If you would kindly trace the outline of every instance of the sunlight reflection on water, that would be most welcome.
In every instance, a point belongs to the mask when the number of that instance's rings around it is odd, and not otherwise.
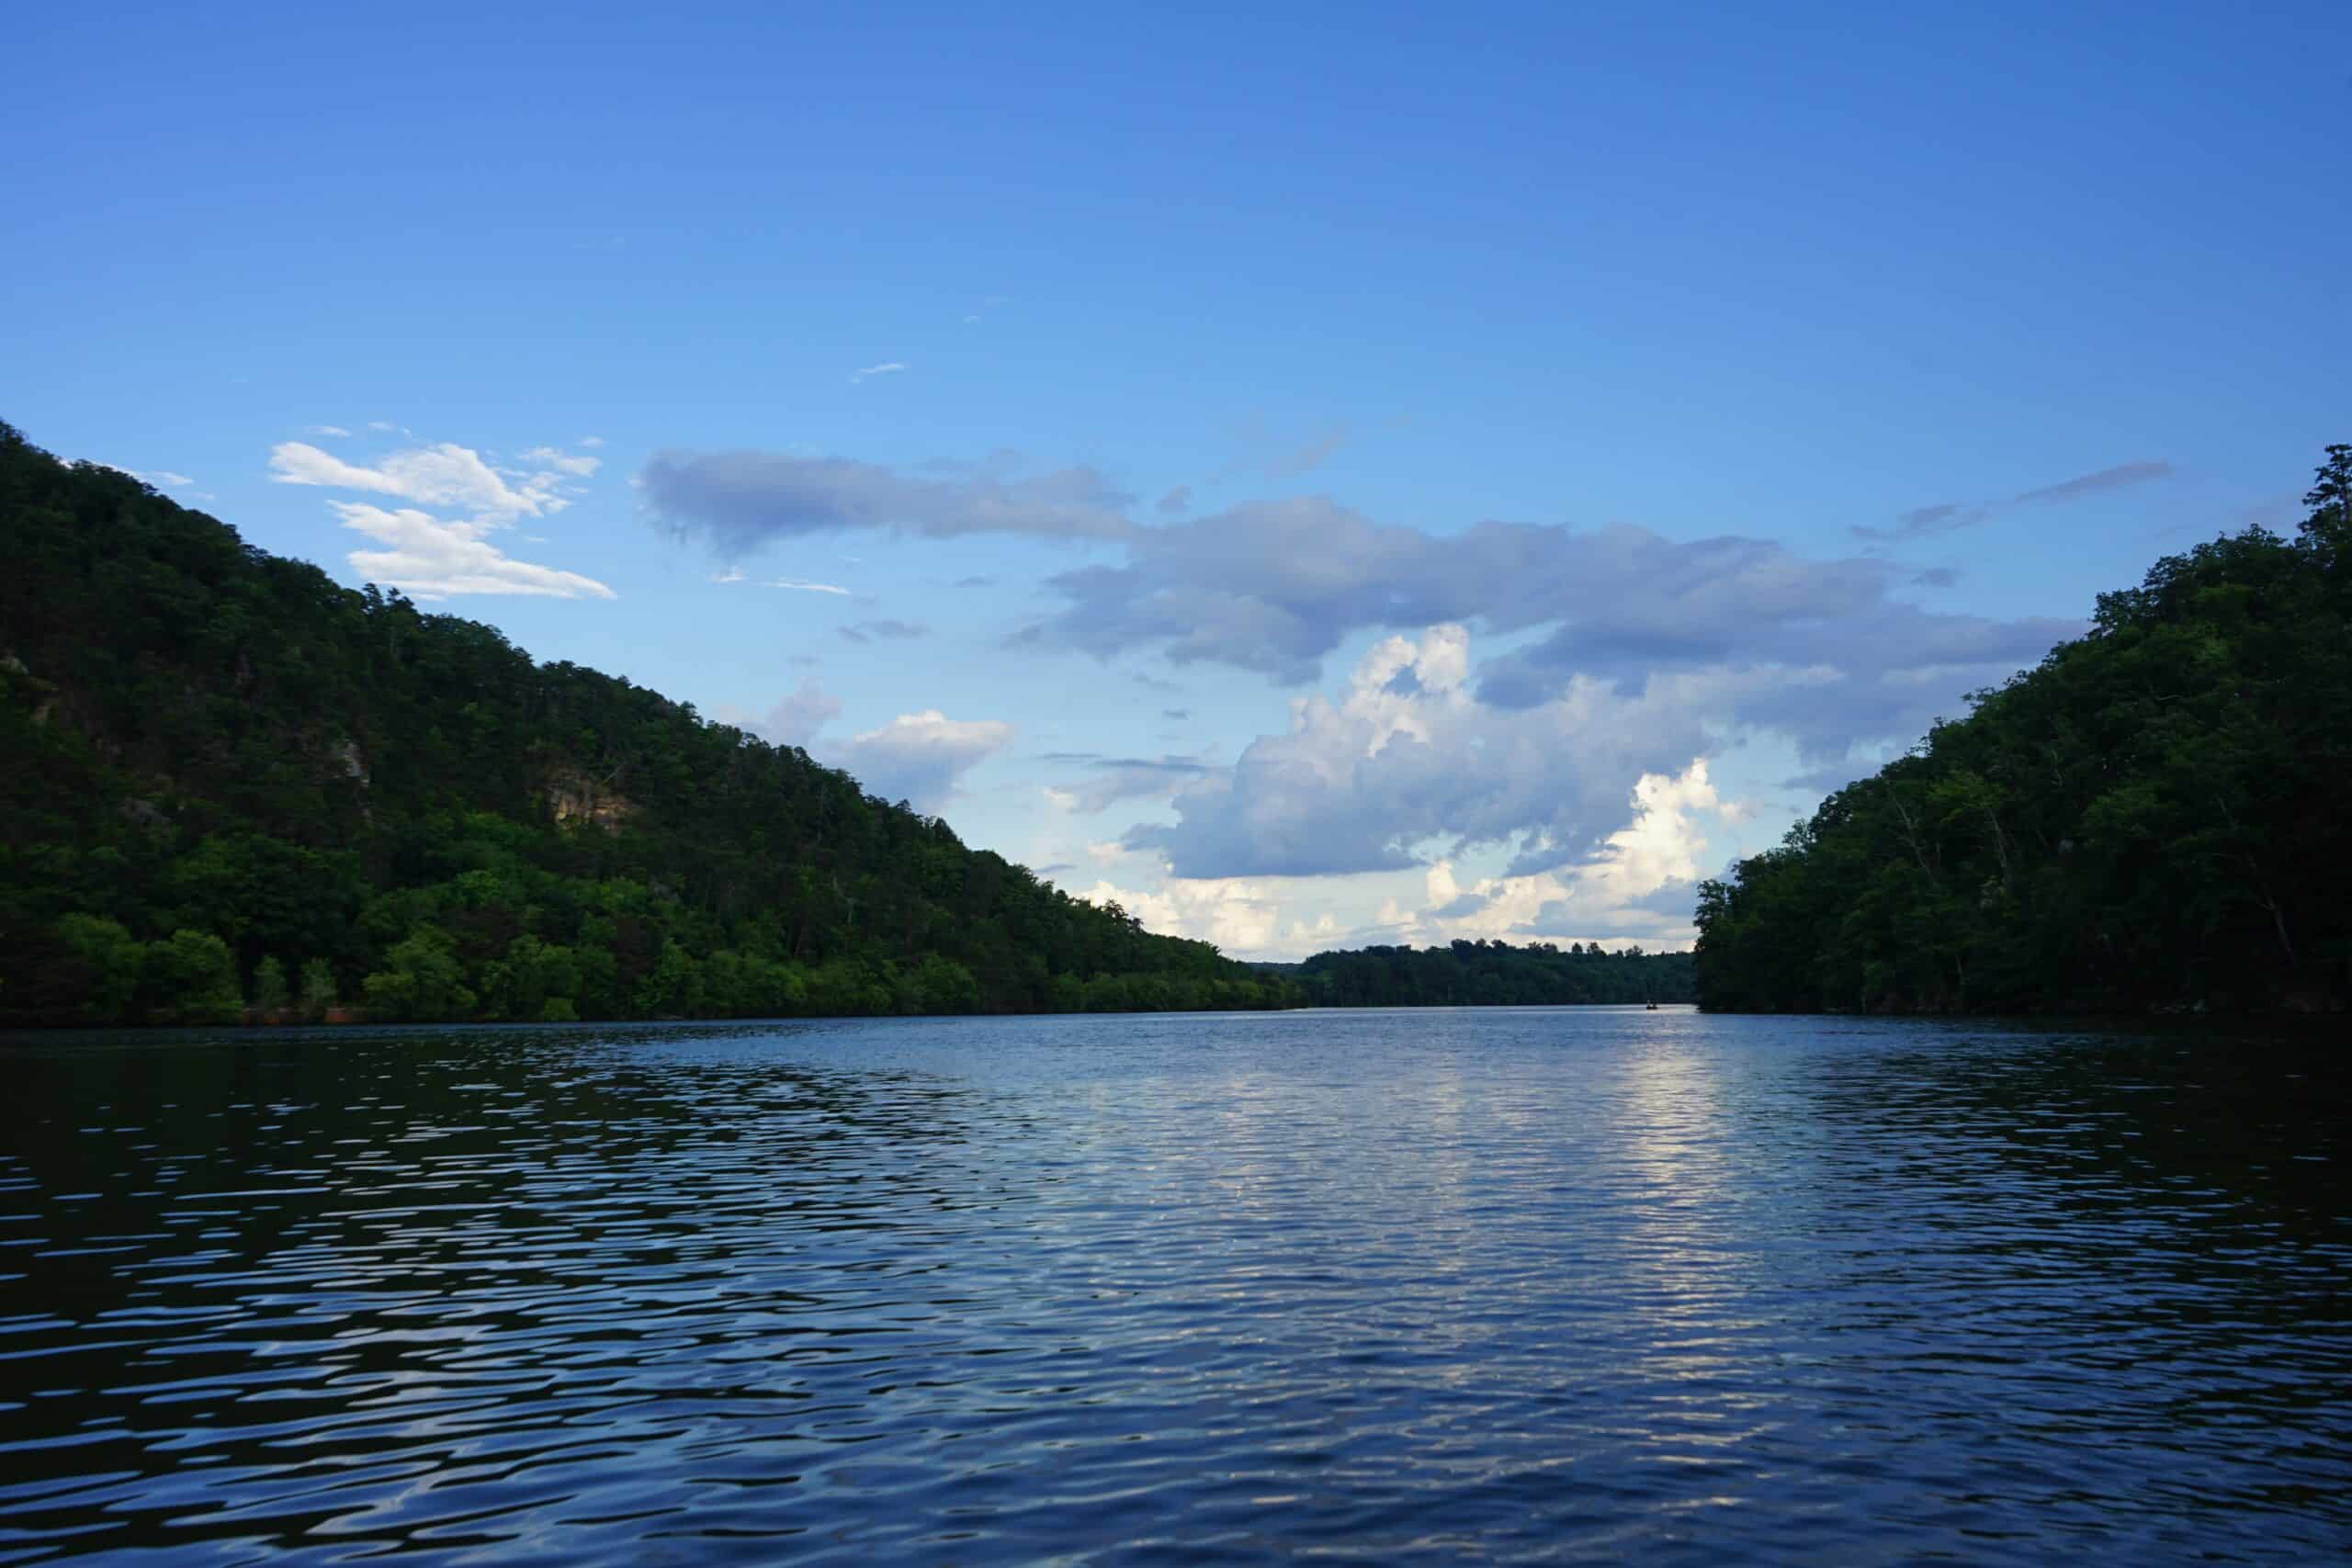
[[[0,1164],[0,1562],[148,1550],[202,1562],[339,1560],[394,1548],[466,1561],[1033,1561],[1041,1557],[1846,1559],[2233,1556],[2308,1561],[2352,1547],[2344,1067],[2316,1047],[1843,1020],[1705,1019],[1683,1010],[1498,1010],[641,1028],[51,1039],[12,1047]]]

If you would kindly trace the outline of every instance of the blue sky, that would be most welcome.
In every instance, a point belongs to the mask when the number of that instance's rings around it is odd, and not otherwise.
[[[493,622],[532,652],[609,669],[842,765],[1060,881],[1245,954],[1462,935],[1685,942],[1690,880],[1770,842],[1820,796],[2043,649],[2161,552],[2255,520],[2288,527],[2320,447],[2352,432],[2344,169],[2352,165],[2352,12],[2321,6],[1635,7],[891,7],[42,8],[13,24],[0,412],[52,451],[129,468],[274,549]]]

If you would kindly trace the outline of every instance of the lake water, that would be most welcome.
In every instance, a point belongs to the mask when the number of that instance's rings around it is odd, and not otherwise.
[[[410,1559],[487,1563],[1569,1559],[1811,1562],[2318,1560],[2352,1551],[2352,1208],[2344,1053],[2312,1042],[2141,1037],[1853,1019],[1703,1018],[1685,1010],[1517,1010],[55,1038],[0,1049],[0,1563],[80,1554],[209,1564]]]

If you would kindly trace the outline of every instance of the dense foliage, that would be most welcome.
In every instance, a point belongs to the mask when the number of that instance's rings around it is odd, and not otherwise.
[[[2341,888],[2352,849],[2343,790],[2352,750],[2352,446],[2331,446],[2296,539],[2255,528],[2157,561],[2141,587],[2099,597],[2094,629],[1996,690],[1977,694],[1968,718],[1942,724],[1911,754],[1832,796],[1779,848],[1739,863],[1730,881],[1702,887],[1697,957],[1700,1004],[1726,1010],[2076,1011],[2149,1009],[2339,1010],[2352,995],[2352,913]]]
[[[1690,1002],[1696,996],[1692,957],[1688,952],[1645,954],[1637,944],[1612,954],[1595,945],[1537,943],[1519,948],[1503,942],[1457,941],[1441,948],[1382,947],[1318,953],[1296,966],[1282,966],[1311,1006],[1456,1006],[1668,1002]]]
[[[10,564],[0,579],[0,1022],[220,1021],[247,1012],[313,1018],[353,1008],[386,1019],[541,1019],[1257,1007],[1292,1001],[1291,989],[1197,942],[1151,935],[1121,910],[1074,899],[993,853],[967,850],[942,821],[866,795],[853,779],[628,682],[566,663],[538,664],[486,625],[422,611],[400,594],[345,590],[316,568],[246,547],[232,529],[103,467],[61,464],[0,423],[0,509]]]

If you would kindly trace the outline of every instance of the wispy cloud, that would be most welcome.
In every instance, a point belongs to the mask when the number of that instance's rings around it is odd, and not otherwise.
[[[2129,487],[2172,476],[2176,469],[2168,461],[2155,460],[2128,463],[2025,491],[2013,498],[2014,504],[2022,504],[2071,500],[2088,495]]]
[[[1894,541],[1937,536],[1979,525],[1991,514],[1989,508],[1963,506],[1958,503],[1942,503],[1912,509],[1898,515],[1890,528],[1857,525],[1849,530],[1855,536],[1877,541]]]
[[[904,372],[909,367],[903,362],[888,362],[854,370],[849,378],[852,384],[859,384],[871,378]]]
[[[851,597],[851,591],[842,586],[814,581],[784,578],[764,580],[761,585],[774,589],[806,592],[845,597]]]
[[[572,503],[565,492],[595,471],[593,458],[523,469],[493,466],[477,450],[448,443],[395,451],[371,465],[352,463],[304,442],[284,442],[271,447],[269,466],[272,482],[366,492],[419,503],[400,509],[337,499],[327,503],[344,525],[383,547],[353,550],[347,558],[352,570],[368,579],[428,599],[476,594],[511,594],[566,598],[617,598],[609,585],[583,574],[512,558],[488,538],[522,519],[549,516]],[[426,507],[464,509],[471,516],[457,521],[421,509]],[[542,536],[523,535],[524,543],[545,544]],[[564,456],[539,448],[533,458]]]
[[[883,617],[837,627],[838,635],[847,641],[862,644],[876,640],[911,640],[929,636],[930,629],[926,625]]]
[[[740,568],[730,566],[723,570],[711,575],[708,581],[715,584],[729,584],[745,581],[745,575]]]
[[[171,470],[158,470],[141,471],[101,460],[88,459],[91,465],[129,476],[154,489],[189,489],[197,483],[192,477]]]
[[[346,438],[353,434],[351,431],[344,427],[331,424],[317,424],[306,428],[305,434],[315,437],[325,438]]]
[[[2070,501],[2169,477],[2176,471],[2168,461],[2150,460],[2124,464],[2019,492],[2004,502],[1974,504],[1946,502],[1918,507],[1898,514],[1891,526],[1854,525],[1849,530],[1855,537],[1882,542],[1896,542],[1938,536],[1977,526],[2003,507]]]
[[[384,494],[426,505],[462,507],[487,520],[502,524],[521,516],[545,516],[571,504],[557,489],[565,478],[578,476],[544,468],[535,472],[494,468],[475,450],[447,443],[394,452],[373,466],[355,464],[303,442],[286,442],[271,448],[269,479],[278,483],[352,490]]]
[[[555,448],[544,446],[531,448],[522,454],[523,461],[539,464],[548,469],[579,478],[592,478],[601,467],[601,459],[595,457],[566,454]]]
[[[1252,416],[1235,433],[1244,450],[1212,475],[1212,481],[1220,483],[1239,475],[1253,474],[1271,483],[1301,476],[1321,466],[1347,444],[1351,432],[1345,423],[1334,423],[1302,441],[1276,436],[1261,419]],[[1182,506],[1168,506],[1167,500],[1179,500],[1179,491],[1163,500],[1163,510],[1179,510]],[[1190,502],[1187,491],[1180,500]]]
[[[1119,538],[1135,531],[1124,510],[1132,501],[1092,468],[1072,468],[1028,478],[1005,477],[993,471],[918,479],[880,465],[848,459],[752,451],[721,452],[662,451],[639,474],[638,488],[650,512],[678,536],[703,537],[722,559],[741,559],[765,544],[815,533],[876,529],[940,537],[992,533],[1069,538]]]
[[[370,581],[402,589],[423,599],[475,594],[514,594],[547,597],[613,599],[618,597],[606,584],[584,575],[514,559],[486,541],[487,524],[445,521],[415,509],[387,510],[368,503],[338,501],[328,503],[347,526],[387,547],[353,551],[348,558],[353,570]]]
[[[1108,757],[1089,753],[1047,753],[1043,760],[1050,762],[1084,767],[1091,775],[1067,788],[1055,790],[1056,804],[1067,811],[1089,815],[1100,812],[1117,801],[1133,798],[1164,797],[1194,782],[1211,770],[1200,760],[1183,757]]]
[[[587,435],[579,438],[575,444],[582,447],[592,449],[600,448],[605,445],[605,439],[600,436]]]

